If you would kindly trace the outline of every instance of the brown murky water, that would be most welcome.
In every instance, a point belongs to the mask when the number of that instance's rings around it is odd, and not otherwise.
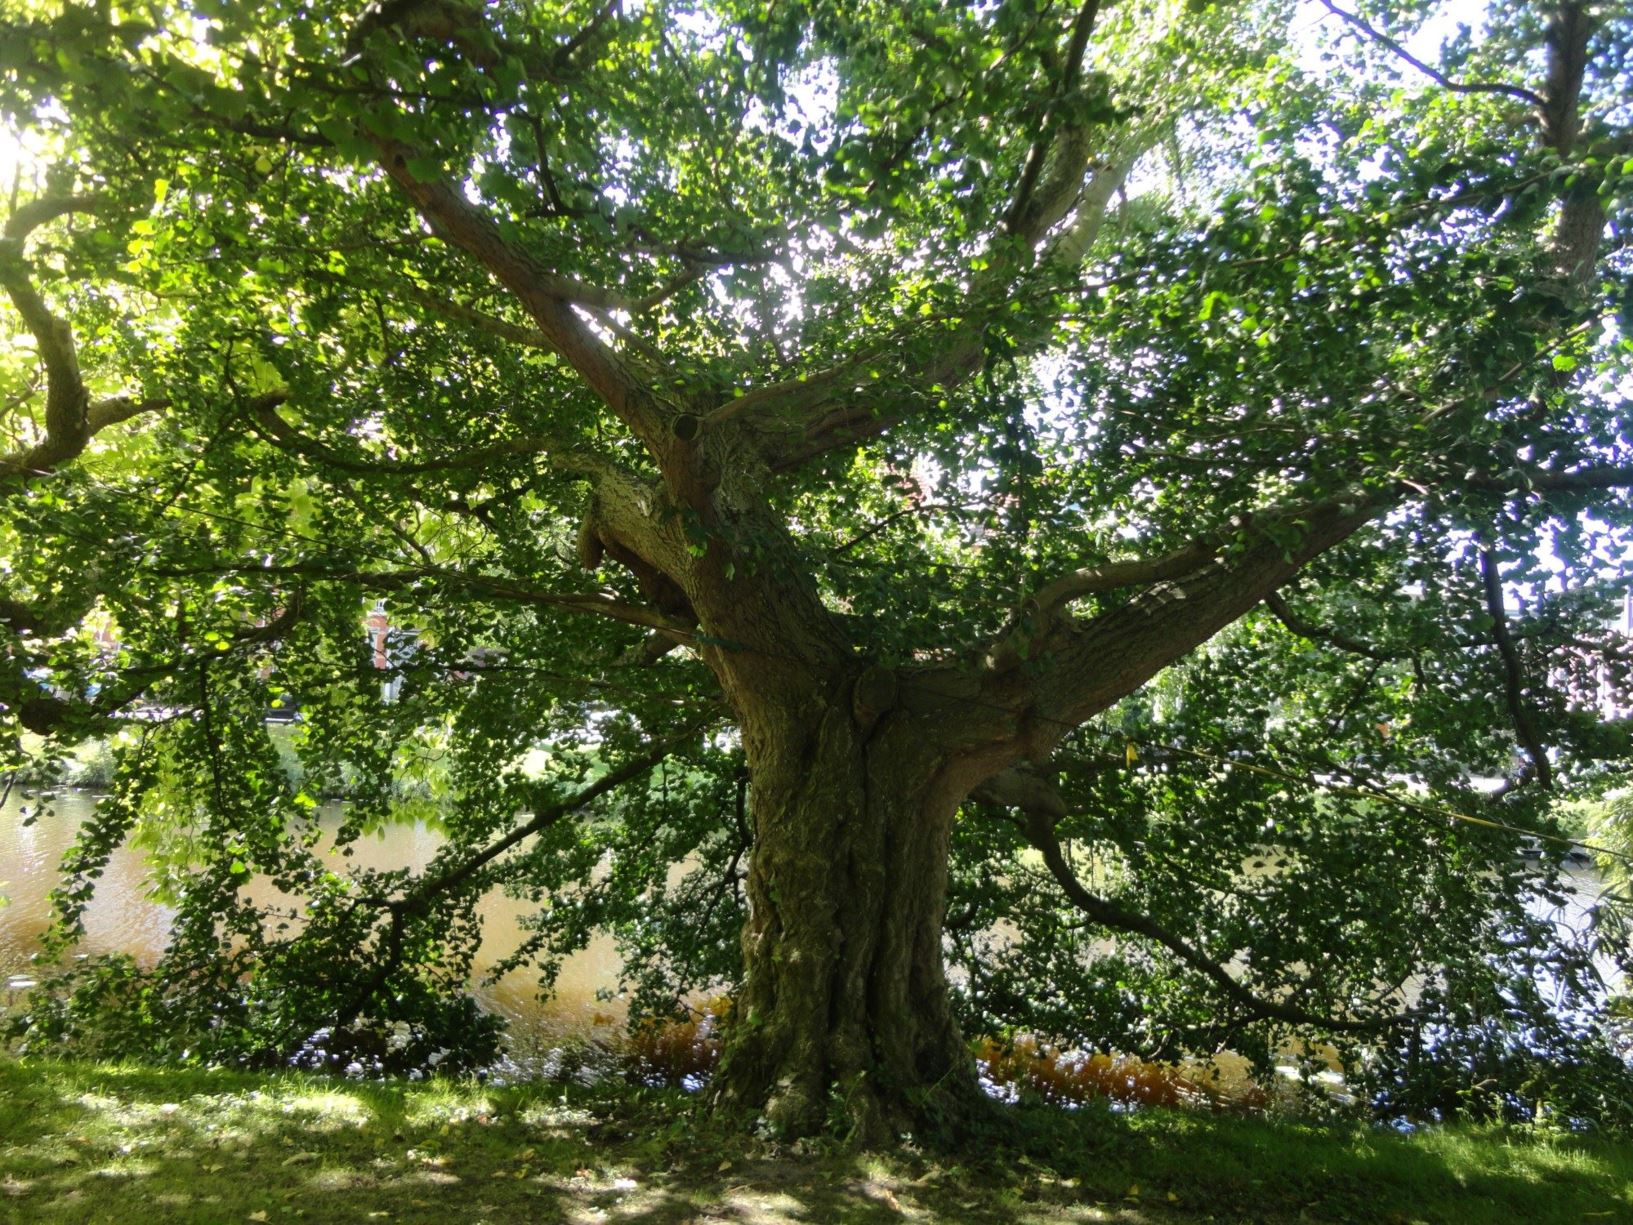
[[[611,939],[603,937],[565,964],[548,1000],[540,997],[534,973],[523,968],[489,984],[485,972],[516,949],[525,936],[519,920],[533,909],[495,890],[482,900],[484,938],[476,958],[477,979],[472,992],[485,1006],[508,1019],[507,1046],[520,1057],[541,1053],[568,1035],[611,1038],[621,1026],[626,1012],[616,993],[619,961]],[[10,902],[0,907],[0,1003],[9,996],[8,981],[26,977],[50,915],[48,895],[57,878],[56,869],[79,824],[92,812],[97,797],[86,792],[62,791],[32,825],[24,820],[32,802],[14,794],[0,810],[0,896]],[[158,959],[167,939],[172,912],[149,896],[148,875],[140,853],[124,846],[114,855],[85,916],[86,936],[79,950],[90,954],[121,951],[148,962]],[[441,836],[423,826],[401,826],[355,842],[352,862],[366,867],[423,870],[441,844]],[[1574,894],[1569,905],[1551,916],[1563,927],[1580,928],[1605,884],[1591,867],[1577,867],[1567,875]],[[1220,1062],[1230,1079],[1243,1074],[1229,1059]],[[325,816],[335,826],[341,816],[336,809]]]
[[[548,1001],[539,999],[536,975],[523,968],[489,984],[485,972],[516,949],[525,936],[518,920],[534,908],[494,890],[481,901],[484,938],[476,959],[477,979],[472,992],[486,1007],[507,1017],[512,1047],[537,1048],[570,1033],[579,1035],[618,1028],[624,1017],[623,1005],[614,997],[619,962],[611,940],[603,937],[565,964]],[[26,975],[50,916],[48,894],[57,881],[57,866],[81,822],[92,813],[97,797],[86,792],[61,791],[31,825],[24,818],[40,802],[13,795],[0,811],[0,897],[10,901],[0,908],[0,985]],[[86,936],[78,951],[93,954],[120,951],[150,963],[159,957],[167,940],[172,912],[149,896],[148,875],[140,853],[124,846],[113,857],[85,916]],[[356,842],[350,862],[364,867],[424,869],[441,844],[441,836],[423,826],[403,826]],[[338,826],[339,812],[326,813],[326,821]]]

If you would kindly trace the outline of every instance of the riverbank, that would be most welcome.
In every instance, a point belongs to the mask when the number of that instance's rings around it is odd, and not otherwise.
[[[1020,1108],[1014,1141],[953,1158],[907,1148],[888,1156],[850,1154],[828,1145],[783,1146],[755,1138],[703,1115],[697,1099],[674,1091],[605,1084],[589,1087],[537,1083],[493,1088],[472,1082],[363,1083],[289,1074],[259,1075],[0,1058],[0,1221],[103,1221],[139,1211],[147,1222],[286,1221],[659,1222],[864,1222],[1291,1221],[1480,1223],[1633,1220],[1633,1146],[1496,1129],[1439,1130],[1406,1136],[1355,1126],[1334,1130],[1292,1123],[1151,1109],[1132,1113]]]

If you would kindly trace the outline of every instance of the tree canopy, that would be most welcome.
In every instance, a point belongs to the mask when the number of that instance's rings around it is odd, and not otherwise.
[[[1614,1058],[1594,1044],[1595,948],[1562,942],[1542,903],[1558,899],[1562,801],[1612,788],[1628,764],[1627,640],[1610,629],[1627,589],[1631,26],[1619,5],[1493,1],[1473,29],[1418,3],[1055,3],[460,0],[6,3],[0,27],[0,113],[19,152],[0,252],[7,346],[0,353],[0,710],[9,764],[109,737],[118,774],[66,866],[59,902],[68,936],[112,848],[137,841],[178,912],[171,951],[157,968],[81,967],[69,983],[147,1051],[285,1060],[316,1030],[400,1019],[477,1060],[493,1032],[462,999],[479,893],[500,883],[540,902],[533,957],[546,966],[602,928],[617,934],[641,1009],[725,987],[737,1002],[721,1091],[797,1132],[841,1111],[867,1135],[969,1105],[968,1035],[1025,1033],[1158,1055],[1233,1047],[1267,1062],[1291,1034],[1332,1040],[1395,1095],[1442,1106],[1479,1081]],[[391,820],[436,820],[448,842],[425,873],[343,871],[317,849],[319,798],[345,791],[343,842]],[[373,607],[415,641],[391,651],[388,695],[362,630]],[[34,1038],[79,1033],[85,1007],[37,1007]],[[293,702],[295,771],[278,755],[265,716]],[[296,902],[269,909],[247,887],[266,878]],[[1572,1118],[1608,1110],[1583,1089]]]

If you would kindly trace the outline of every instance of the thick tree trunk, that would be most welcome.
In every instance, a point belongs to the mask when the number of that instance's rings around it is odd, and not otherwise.
[[[911,717],[897,710],[877,717],[847,700],[766,720],[745,720],[744,731],[753,787],[754,851],[748,879],[750,912],[743,938],[746,974],[721,1075],[722,1098],[760,1109],[773,1129],[786,1136],[837,1127],[868,1143],[963,1120],[987,1104],[975,1081],[974,1066],[951,1012],[941,952],[949,835],[960,796],[949,785],[935,748]]]

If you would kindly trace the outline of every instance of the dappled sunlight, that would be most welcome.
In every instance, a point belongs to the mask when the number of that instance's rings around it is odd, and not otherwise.
[[[1092,1104],[1072,1111],[1036,1106],[1006,1109],[1002,1147],[976,1140],[941,1153],[909,1140],[891,1154],[859,1155],[833,1139],[782,1143],[701,1116],[685,1093],[608,1082],[596,1087],[541,1084],[495,1087],[465,1081],[334,1083],[321,1078],[0,1061],[0,1220],[82,1222],[127,1215],[135,1202],[154,1221],[547,1221],[657,1225],[721,1221],[753,1225],[841,1222],[1175,1222],[1213,1214],[1264,1221],[1410,1219],[1464,1223],[1579,1219],[1633,1213],[1633,1156],[1615,1149],[1512,1132],[1428,1132],[1408,1140],[1380,1130],[1335,1131],[1157,1108],[1122,1115]]]

